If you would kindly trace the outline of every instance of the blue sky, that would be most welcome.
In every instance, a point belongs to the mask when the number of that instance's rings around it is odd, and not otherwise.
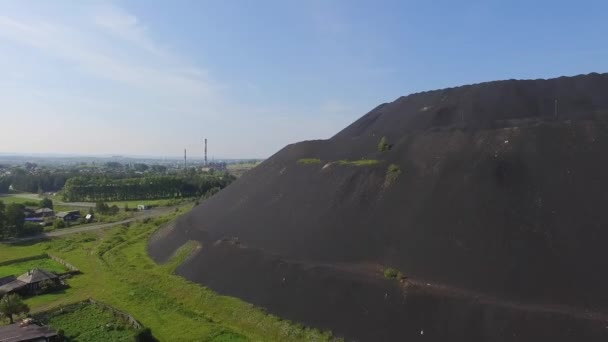
[[[281,1],[163,1],[143,0],[121,1],[0,1],[0,152],[179,156],[186,147],[192,157],[202,155],[202,137],[209,138],[211,155],[218,157],[267,157],[292,141],[328,138],[379,104],[413,92],[497,79],[550,77],[608,71],[608,1],[429,1],[359,1],[355,0]]]

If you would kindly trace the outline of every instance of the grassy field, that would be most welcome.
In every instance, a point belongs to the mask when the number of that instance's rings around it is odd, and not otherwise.
[[[55,315],[44,321],[56,330],[63,329],[66,337],[75,342],[80,341],[95,342],[118,341],[133,341],[136,331],[132,328],[124,321],[115,317],[110,311],[104,310],[97,305],[82,303],[72,310],[68,310],[64,313]]]
[[[38,205],[40,201],[38,198],[38,200],[30,198],[19,197],[18,195],[12,194],[4,194],[0,195],[0,201],[1,201],[5,204],[15,203],[34,206],[38,206]]]
[[[0,266],[0,277],[10,276],[11,275],[18,276],[25,273],[30,270],[35,268],[39,268],[55,273],[62,273],[68,270],[62,265],[49,258],[43,258],[45,259],[40,259],[8,264],[9,265]]]
[[[71,235],[62,238],[26,245],[0,245],[0,261],[36,255],[46,252],[52,253],[78,267],[84,273],[68,280],[70,287],[61,293],[49,294],[28,298],[26,302],[34,312],[45,311],[60,306],[94,298],[131,314],[147,327],[151,328],[154,335],[162,341],[327,341],[332,339],[331,335],[280,319],[236,298],[221,296],[210,290],[173,274],[176,267],[195,249],[201,247],[194,243],[187,243],[167,265],[157,265],[148,256],[146,250],[147,240],[154,231],[185,210],[181,208],[180,212],[165,217],[110,229]]]
[[[155,200],[136,200],[124,201],[108,202],[107,204],[111,206],[116,205],[121,209],[125,208],[125,203],[131,209],[137,209],[138,205],[142,204],[155,207],[164,206],[170,206],[177,205],[191,199],[157,199]]]

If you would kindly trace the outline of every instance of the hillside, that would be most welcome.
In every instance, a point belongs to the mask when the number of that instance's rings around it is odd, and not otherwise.
[[[415,340],[447,341],[605,340],[608,336],[608,291],[608,248],[608,217],[604,208],[608,200],[608,74],[591,74],[547,80],[500,81],[414,94],[382,104],[328,140],[303,142],[289,145],[157,235],[150,241],[149,252],[156,261],[163,262],[189,240],[201,241],[203,248],[178,269],[178,273],[224,294],[240,297],[280,316],[320,328],[329,329],[350,341]],[[385,267],[397,268],[409,278],[403,282],[381,276]],[[385,151],[377,149],[381,138],[386,137],[391,148]]]

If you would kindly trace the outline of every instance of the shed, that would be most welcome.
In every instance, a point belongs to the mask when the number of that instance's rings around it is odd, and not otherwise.
[[[77,219],[80,218],[80,211],[76,210],[77,211],[73,211],[61,212],[57,213],[55,217],[64,221],[72,221]]]

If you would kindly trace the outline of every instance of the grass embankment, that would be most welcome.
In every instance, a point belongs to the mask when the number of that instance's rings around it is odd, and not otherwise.
[[[146,250],[148,238],[158,227],[176,217],[176,213],[165,217],[111,229],[70,235],[64,238],[20,246],[0,245],[0,261],[35,255],[48,252],[58,256],[78,267],[84,273],[68,280],[70,287],[61,293],[49,294],[28,298],[26,302],[34,312],[44,311],[63,305],[79,302],[91,297],[104,302],[132,315],[147,327],[151,328],[154,335],[162,341],[323,341],[331,339],[330,335],[282,320],[236,298],[221,296],[210,290],[173,274],[174,269],[199,245],[192,242],[180,249],[167,265],[158,265],[149,258]]]
[[[373,166],[381,163],[381,161],[380,160],[370,159],[363,159],[359,160],[342,160],[338,161],[339,166],[340,165],[353,166]]]
[[[297,161],[298,164],[306,165],[309,164],[317,164],[321,163],[321,160],[317,158],[302,158]]]
[[[0,278],[12,275],[17,276],[21,275],[32,269],[37,268],[43,269],[55,273],[62,273],[68,271],[64,266],[60,264],[49,258],[42,258],[40,259],[32,260],[21,262],[12,263],[7,265],[0,266]]]

